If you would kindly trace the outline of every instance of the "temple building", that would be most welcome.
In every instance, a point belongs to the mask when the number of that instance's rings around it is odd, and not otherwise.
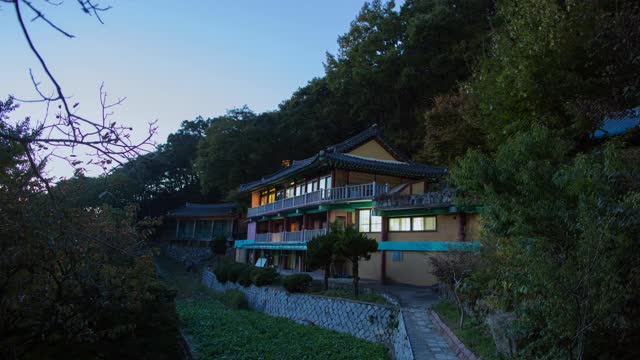
[[[248,225],[247,238],[235,242],[237,261],[255,263],[259,261],[285,269],[305,272],[306,243],[316,236],[326,233],[331,223],[338,221],[355,227],[378,241],[378,250],[371,259],[360,263],[360,278],[417,285],[433,285],[436,281],[431,274],[428,257],[453,251],[467,251],[477,245],[479,226],[478,207],[457,208],[451,204],[451,191],[443,182],[447,172],[447,168],[417,163],[409,159],[383,137],[376,125],[338,144],[322,149],[316,154],[306,159],[290,162],[281,170],[240,186],[240,191],[251,195],[251,206],[247,211]],[[335,270],[348,276],[351,266],[344,266]]]

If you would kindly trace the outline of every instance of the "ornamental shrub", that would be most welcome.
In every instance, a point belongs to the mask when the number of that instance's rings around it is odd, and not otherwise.
[[[242,272],[246,269],[252,267],[248,264],[242,263],[233,263],[228,267],[227,272],[227,280],[234,283],[238,282],[239,277]]]
[[[237,283],[245,287],[247,287],[251,286],[252,282],[251,276],[253,271],[253,267],[252,266],[248,266],[239,274],[238,278]]]
[[[295,274],[284,277],[283,282],[283,286],[288,292],[293,293],[303,293],[308,291],[310,287],[312,281],[312,277],[307,274]]]
[[[228,269],[230,266],[230,264],[224,262],[220,262],[214,267],[213,272],[220,283],[226,283],[228,279]]]
[[[222,302],[229,308],[235,310],[241,310],[239,309],[245,310],[249,308],[247,299],[245,295],[242,291],[235,289],[232,289],[225,291],[222,298]]]
[[[274,268],[262,268],[254,267],[251,273],[251,282],[257,286],[261,286],[270,285],[278,279],[279,275]]]

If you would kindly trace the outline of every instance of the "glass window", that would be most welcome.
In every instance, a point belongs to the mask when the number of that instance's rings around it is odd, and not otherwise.
[[[333,177],[329,176],[327,177],[326,178],[326,188],[328,189],[332,188],[332,178]]]
[[[321,178],[319,182],[319,189],[325,189],[326,187],[326,178]]]
[[[359,210],[358,224],[358,228],[360,232],[370,232],[371,218],[371,210]]]
[[[424,225],[425,223],[424,230],[427,231],[436,231],[437,229],[437,223],[436,218],[435,216],[431,216],[429,217],[425,217],[424,220]]]
[[[275,199],[276,201],[284,199],[285,194],[285,190],[283,189],[281,189],[276,191],[276,197]]]
[[[262,193],[261,191],[260,201],[260,205],[264,205],[267,204],[268,197],[268,193],[267,191],[263,191]]]
[[[392,231],[411,231],[411,220],[410,216],[405,218],[393,218],[389,219],[389,230]]]
[[[382,230],[382,217],[380,216],[376,216],[372,215],[371,218],[371,232],[381,232]]]
[[[290,186],[286,188],[285,195],[286,198],[290,198],[294,196],[295,196],[295,188],[294,186]]]
[[[403,261],[403,252],[401,251],[392,251],[392,261]]]
[[[305,184],[303,183],[296,185],[296,194],[294,195],[299,196],[305,194]]]
[[[271,189],[268,196],[267,203],[271,203],[275,201],[276,196],[276,192],[275,189]]]
[[[412,219],[413,231],[424,231],[424,222],[425,218],[421,217],[415,217]]]
[[[306,187],[306,192],[309,193],[313,191],[313,182],[307,182]]]

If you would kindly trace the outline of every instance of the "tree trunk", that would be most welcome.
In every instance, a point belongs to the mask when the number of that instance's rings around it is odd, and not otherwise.
[[[325,266],[324,273],[324,290],[328,290],[329,274],[330,270],[330,266]]]
[[[359,280],[358,267],[358,263],[357,259],[352,259],[352,270],[353,274],[354,294],[356,298],[357,298],[359,294],[358,284]]]

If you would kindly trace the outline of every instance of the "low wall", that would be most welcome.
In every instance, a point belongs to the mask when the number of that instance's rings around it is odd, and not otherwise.
[[[223,284],[219,282],[211,271],[204,270],[201,281],[207,286],[221,292],[231,289],[239,289],[246,295],[251,309],[265,313],[272,316],[284,317],[306,325],[315,325],[340,332],[351,334],[359,338],[385,344],[392,352],[395,359],[414,360],[413,354],[401,312],[397,307],[305,294],[292,294],[281,288],[251,286],[246,288],[240,285],[228,282]]]

